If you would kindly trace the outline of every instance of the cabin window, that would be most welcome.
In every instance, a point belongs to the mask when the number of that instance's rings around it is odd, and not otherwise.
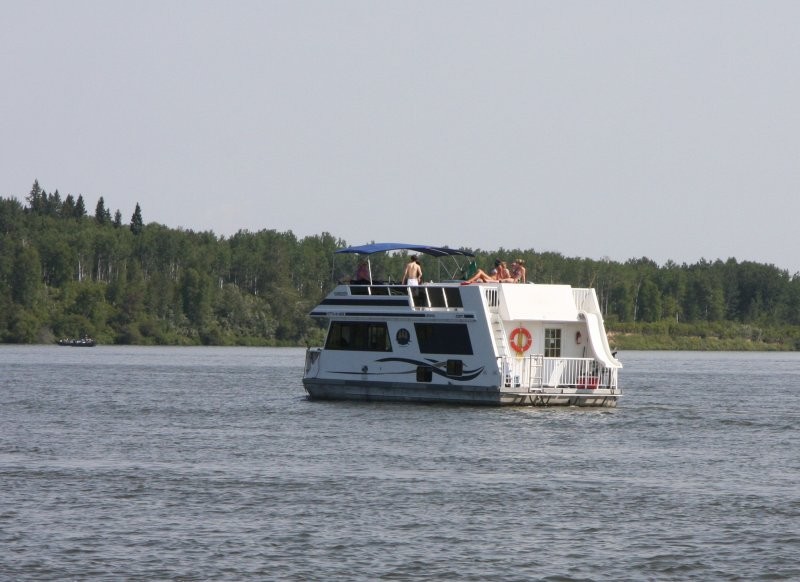
[[[468,328],[466,324],[422,323],[415,323],[415,330],[419,347],[421,353],[432,354],[446,354],[469,355],[473,354]]]
[[[545,333],[544,340],[544,357],[561,357],[561,329],[555,328],[545,328],[544,333]]]
[[[329,331],[325,348],[329,350],[375,351],[391,351],[391,344],[386,324],[378,322],[333,322]]]
[[[400,293],[393,291],[390,292],[391,295],[398,294],[406,295],[410,294],[412,299],[412,306],[420,308],[430,307],[431,308],[462,308],[463,304],[460,289],[459,287],[409,286],[411,287],[402,287]]]
[[[443,288],[445,295],[448,308],[459,308],[463,307],[461,296],[460,289],[459,287],[447,287]]]
[[[446,307],[444,288],[438,287],[428,287],[427,289],[430,307],[441,308]]]
[[[414,307],[428,307],[428,299],[425,287],[421,286],[410,286],[409,289],[412,299],[412,303]]]

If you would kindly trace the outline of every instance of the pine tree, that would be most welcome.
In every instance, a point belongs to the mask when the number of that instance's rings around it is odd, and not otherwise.
[[[120,228],[122,225],[122,217],[121,213],[119,209],[117,209],[115,213],[113,224],[114,228]]]
[[[44,210],[46,215],[51,216],[57,216],[60,214],[62,207],[62,202],[60,194],[57,189],[51,194],[47,195],[46,202]]]
[[[61,216],[65,218],[69,218],[74,216],[75,210],[75,202],[74,198],[72,194],[68,194],[65,199],[62,205],[61,210]]]
[[[139,203],[137,201],[136,205],[135,210],[131,218],[130,228],[133,234],[137,235],[141,233],[143,229],[143,221],[142,217],[141,210]]]
[[[109,212],[105,207],[104,197],[100,196],[97,203],[95,211],[95,219],[97,223],[102,225],[107,224],[110,220],[110,216]]]
[[[80,219],[87,215],[85,204],[83,197],[79,194],[76,204],[75,203],[74,217]]]
[[[31,190],[27,198],[29,211],[36,213],[40,213],[43,209],[44,205],[43,197],[46,196],[40,186],[37,179],[35,180]]]

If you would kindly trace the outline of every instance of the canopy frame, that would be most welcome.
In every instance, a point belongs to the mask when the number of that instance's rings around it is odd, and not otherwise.
[[[372,271],[371,262],[369,256],[376,253],[398,251],[409,251],[428,255],[440,259],[447,257],[452,257],[454,265],[452,272],[446,265],[442,265],[441,260],[437,261],[440,276],[442,268],[447,273],[447,277],[451,279],[455,279],[455,274],[464,269],[458,261],[457,257],[474,257],[475,255],[471,251],[428,245],[401,243],[372,243],[364,245],[352,246],[336,250],[334,254],[353,254],[366,255],[367,259],[370,277],[370,284],[372,284]]]

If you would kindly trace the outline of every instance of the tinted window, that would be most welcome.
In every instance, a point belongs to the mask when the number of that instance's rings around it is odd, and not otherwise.
[[[444,290],[446,297],[448,307],[452,308],[463,307],[461,297],[460,288],[456,287],[445,287]]]
[[[391,351],[391,345],[386,324],[382,323],[360,322],[332,322],[326,342],[326,349],[335,350],[374,351]]]
[[[421,353],[440,354],[454,354],[469,355],[473,354],[467,326],[466,324],[447,324],[415,323],[415,329],[419,346]]]

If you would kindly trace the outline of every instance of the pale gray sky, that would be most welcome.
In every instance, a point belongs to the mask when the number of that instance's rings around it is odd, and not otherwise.
[[[492,249],[529,248],[621,261],[645,255],[659,263],[738,258],[799,271],[800,157],[800,1],[778,1],[472,2],[460,1],[69,1],[3,0],[0,15],[0,196],[25,198],[35,178],[49,192],[83,194],[91,213],[99,195],[128,221],[138,200],[145,221],[230,235],[241,229],[291,230],[299,236],[329,232],[355,245],[376,240]]]

